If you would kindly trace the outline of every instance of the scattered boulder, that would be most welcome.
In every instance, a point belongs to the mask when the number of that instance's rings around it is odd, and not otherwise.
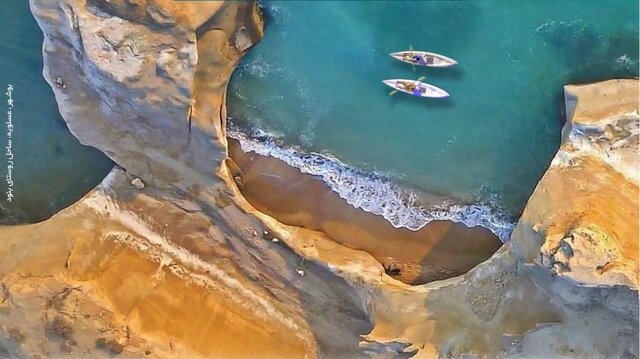
[[[60,78],[59,76],[55,78],[55,85],[59,88],[64,89],[66,88],[66,84],[64,82],[61,77]]]
[[[131,182],[131,183],[136,189],[141,190],[145,188],[145,185],[143,181],[139,178],[134,178]]]

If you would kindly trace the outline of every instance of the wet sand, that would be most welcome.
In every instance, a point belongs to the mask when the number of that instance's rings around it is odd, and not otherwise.
[[[495,234],[482,227],[468,227],[463,224],[449,221],[433,221],[418,231],[394,227],[383,218],[353,207],[328,188],[319,178],[304,173],[280,160],[251,153],[244,153],[237,140],[229,138],[229,154],[237,166],[231,165],[231,171],[243,194],[253,206],[287,224],[322,231],[335,241],[351,248],[367,251],[384,266],[389,274],[406,283],[419,284],[463,274],[492,255],[502,244]]]

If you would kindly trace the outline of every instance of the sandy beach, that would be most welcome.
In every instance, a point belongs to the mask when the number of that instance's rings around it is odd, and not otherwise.
[[[243,152],[237,140],[229,138],[229,154],[237,166],[232,172],[244,195],[254,207],[287,224],[322,231],[335,241],[350,248],[363,250],[371,254],[386,268],[387,272],[403,282],[411,284],[421,284],[462,274],[490,257],[502,244],[494,234],[482,227],[468,227],[463,224],[449,221],[433,221],[418,231],[413,231],[403,228],[396,228],[383,218],[353,207],[328,188],[319,178],[303,173],[280,160],[252,153]]]

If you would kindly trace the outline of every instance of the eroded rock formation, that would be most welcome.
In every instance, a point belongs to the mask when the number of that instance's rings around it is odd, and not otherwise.
[[[185,3],[156,0],[65,0],[59,1],[31,0],[32,10],[44,32],[45,77],[51,83],[65,121],[80,140],[105,152],[119,165],[93,192],[48,220],[39,224],[0,228],[0,356],[29,357],[60,357],[71,355],[172,358],[203,357],[322,358],[548,357],[602,358],[638,356],[637,264],[638,184],[634,169],[638,143],[638,81],[623,80],[566,89],[569,109],[563,145],[533,195],[511,241],[486,261],[462,276],[418,286],[408,286],[386,275],[382,266],[367,253],[343,247],[316,231],[283,225],[254,209],[241,197],[230,175],[226,152],[224,99],[227,80],[240,55],[261,37],[261,21],[254,3]]]

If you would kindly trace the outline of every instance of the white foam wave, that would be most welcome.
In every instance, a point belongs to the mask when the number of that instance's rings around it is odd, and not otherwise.
[[[281,68],[277,67],[272,63],[263,58],[262,56],[258,55],[253,58],[249,61],[244,62],[240,64],[240,69],[243,71],[240,71],[239,75],[241,78],[245,72],[253,76],[260,78],[264,78],[270,74],[275,73],[282,72]]]
[[[307,153],[291,148],[278,146],[271,137],[260,131],[254,131],[253,138],[231,127],[228,132],[229,136],[239,141],[244,152],[251,152],[279,159],[307,174],[318,176],[335,192],[352,206],[383,217],[395,227],[419,230],[433,220],[447,220],[464,224],[469,227],[481,226],[488,229],[499,237],[502,242],[507,242],[515,225],[486,204],[461,205],[463,204],[445,205],[426,209],[418,204],[416,194],[400,187],[387,179],[377,175],[364,172],[346,165],[336,158],[327,154]]]
[[[624,54],[615,59],[615,63],[620,67],[630,70],[637,66],[637,61],[635,61],[630,57],[626,54]]]

